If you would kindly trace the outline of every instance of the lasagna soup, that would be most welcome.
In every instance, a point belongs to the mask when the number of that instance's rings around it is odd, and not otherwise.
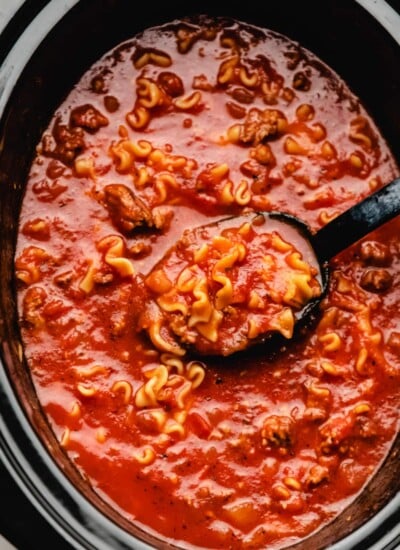
[[[221,220],[241,214],[253,220],[259,212],[281,211],[299,217],[315,231],[400,173],[382,134],[362,104],[341,78],[314,54],[283,35],[239,21],[201,17],[173,21],[146,30],[107,53],[85,73],[59,107],[42,136],[30,171],[21,213],[15,263],[21,331],[26,358],[41,405],[65,453],[100,496],[134,524],[179,548],[276,549],[298,542],[337,516],[360,492],[385,458],[398,429],[400,358],[400,220],[396,218],[335,257],[330,264],[330,284],[313,325],[292,339],[294,314],[321,289],[307,254],[273,227],[250,222],[231,228],[219,224]],[[244,345],[267,329],[279,331],[287,343],[275,353],[266,353],[261,344],[243,352]]]

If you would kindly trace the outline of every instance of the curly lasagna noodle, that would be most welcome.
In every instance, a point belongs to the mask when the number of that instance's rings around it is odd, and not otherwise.
[[[261,213],[255,213],[232,218],[186,231],[181,239],[151,271],[143,282],[148,292],[137,305],[139,316],[138,327],[146,330],[156,348],[182,356],[188,347],[202,354],[224,356],[246,349],[254,343],[263,342],[271,335],[278,333],[288,339],[293,337],[296,318],[316,298],[322,295],[321,275],[318,264],[307,241],[303,239],[298,230],[282,217],[265,216]],[[305,259],[295,243],[299,243],[310,260]]]
[[[63,449],[93,488],[125,517],[181,548],[242,549],[280,548],[303,539],[336,516],[361,491],[385,457],[398,428],[400,358],[399,220],[395,219],[331,260],[331,283],[314,326],[273,357],[261,352],[232,353],[271,327],[290,338],[295,314],[309,297],[318,295],[319,284],[306,253],[275,228],[252,222],[256,212],[282,211],[300,218],[315,230],[400,173],[395,160],[373,120],[339,76],[311,53],[284,36],[233,20],[210,20],[200,17],[152,27],[106,54],[85,73],[52,118],[37,147],[22,208],[15,262],[21,329],[25,353],[39,400]],[[218,225],[220,220],[239,214],[249,215],[249,222],[233,227]],[[202,356],[190,354],[190,344],[201,347]],[[195,231],[200,225],[218,230]]]

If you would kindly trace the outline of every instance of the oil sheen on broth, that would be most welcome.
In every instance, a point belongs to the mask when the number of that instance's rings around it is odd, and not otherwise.
[[[369,480],[387,453],[398,426],[400,361],[399,220],[395,219],[331,261],[331,283],[315,327],[274,358],[259,353],[222,358],[194,357],[185,349],[162,348],[163,328],[153,340],[139,322],[148,274],[185,230],[234,214],[275,210],[298,216],[315,230],[400,173],[388,146],[368,113],[337,74],[311,53],[282,35],[237,21],[200,18],[150,28],[109,52],[85,73],[57,110],[37,147],[22,208],[15,263],[21,331],[25,352],[39,400],[64,451],[97,492],[124,516],[156,535],[183,548],[279,548],[304,538],[340,513]],[[206,297],[210,305],[190,321],[190,328],[221,343],[218,317],[235,314],[241,302],[248,310],[247,336],[254,334],[266,300],[251,279],[235,280],[229,293],[221,293],[233,265],[223,264],[212,285],[182,287],[181,296],[191,308]],[[200,247],[188,256],[194,274],[205,253]],[[168,317],[178,329],[184,313],[177,305]],[[163,299],[169,283],[161,278],[153,284]],[[229,243],[218,241],[214,253],[229,255]],[[179,258],[173,267],[179,276]],[[265,254],[259,263],[271,262]],[[212,331],[202,330],[211,321]]]

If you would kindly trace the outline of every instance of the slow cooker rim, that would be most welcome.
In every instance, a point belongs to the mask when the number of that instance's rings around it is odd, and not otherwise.
[[[54,529],[76,548],[95,548],[100,550],[109,548],[110,536],[114,548],[132,548],[132,536],[105,516],[83,497],[67,479],[47,452],[43,453],[43,445],[17,401],[14,391],[3,365],[0,374],[0,458],[24,494],[46,519]],[[0,68],[0,116],[1,118],[20,75],[31,57],[30,53],[36,49],[55,25],[77,4],[80,0],[50,0],[44,8],[30,21],[15,43],[11,45],[9,52]],[[354,549],[368,541],[369,536],[385,523],[390,525],[382,540],[384,545],[378,548],[390,550],[400,541],[400,523],[396,523],[396,517],[400,509],[400,494],[396,494],[381,510],[355,531],[331,546],[331,550]],[[400,15],[384,0],[354,0],[372,16],[392,37],[400,46]],[[40,472],[44,466],[54,484],[49,488]],[[134,539],[137,550],[146,550],[152,548],[144,542]],[[73,500],[77,507],[74,514],[65,506],[68,499]],[[24,447],[34,453],[28,463],[21,448]],[[106,525],[108,542],[102,531]],[[39,485],[32,491],[34,482]],[[78,522],[87,519],[87,524]],[[99,530],[92,530],[95,524]]]
[[[109,550],[111,541],[113,548],[132,548],[132,535],[122,529],[101,513],[81,495],[79,491],[68,481],[48,452],[43,452],[44,448],[19,404],[5,370],[0,370],[0,401],[1,405],[0,428],[0,458],[7,467],[15,482],[34,506],[39,510],[54,529],[76,548],[84,548],[96,550]],[[137,550],[150,550],[152,547],[136,539]],[[72,513],[71,502],[75,507]]]

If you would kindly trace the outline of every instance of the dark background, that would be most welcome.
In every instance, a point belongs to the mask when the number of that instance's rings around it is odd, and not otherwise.
[[[53,529],[30,502],[15,482],[4,465],[0,463],[0,497],[2,502],[1,507],[2,511],[0,514],[0,533],[12,544],[19,550],[37,550],[43,547],[60,550],[71,550],[72,547]]]

